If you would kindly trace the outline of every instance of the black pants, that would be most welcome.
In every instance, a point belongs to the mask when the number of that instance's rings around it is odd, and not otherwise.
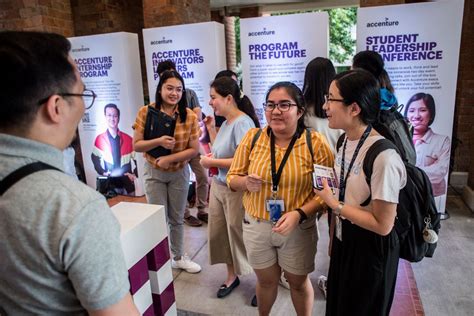
[[[368,316],[389,315],[390,310],[394,295],[399,257],[399,244],[398,237],[394,229],[386,236],[382,236],[362,228],[346,220],[342,220],[342,241],[333,236],[327,290],[326,315],[359,315]]]

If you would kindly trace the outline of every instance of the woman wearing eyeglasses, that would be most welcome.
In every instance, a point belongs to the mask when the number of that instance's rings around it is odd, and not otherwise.
[[[289,283],[293,304],[298,315],[310,315],[312,310],[314,295],[312,286],[307,275],[314,270],[314,261],[318,236],[315,221],[316,212],[323,209],[323,201],[314,195],[312,188],[312,179],[313,163],[333,167],[333,158],[327,140],[316,132],[310,132],[310,143],[308,145],[304,121],[305,105],[303,94],[297,86],[289,82],[279,82],[272,86],[266,96],[264,107],[268,126],[258,135],[259,129],[252,129],[245,136],[237,149],[230,169],[227,175],[227,182],[231,189],[244,192],[243,203],[246,212],[243,227],[243,236],[249,262],[257,276],[257,301],[260,315],[268,315],[276,298],[282,269]],[[308,146],[312,148],[313,156]]]
[[[389,149],[382,152],[375,159],[369,187],[363,169],[363,161],[369,148],[377,141],[384,138],[370,126],[377,120],[380,109],[380,89],[376,78],[365,70],[357,69],[338,74],[331,83],[327,100],[324,106],[329,122],[329,127],[343,129],[346,135],[343,144],[336,155],[335,164],[336,177],[339,181],[339,192],[334,196],[327,183],[323,180],[323,190],[314,192],[333,210],[333,226],[331,254],[327,288],[326,315],[389,315],[394,293],[399,256],[399,243],[397,234],[394,229],[394,224],[400,189],[404,188],[406,181],[406,169],[400,157],[395,150]]]
[[[172,267],[184,270],[190,273],[198,273],[202,268],[186,256],[183,251],[183,219],[189,184],[189,170],[187,161],[198,154],[198,147],[199,127],[196,114],[187,107],[184,81],[177,71],[164,71],[160,76],[160,80],[156,90],[156,102],[140,108],[133,126],[134,130],[134,148],[136,152],[143,152],[146,159],[144,167],[144,176],[145,190],[148,203],[161,205],[165,206],[169,226],[172,257]],[[150,107],[162,112],[165,117],[171,117],[175,122],[174,134],[145,140],[144,134],[150,132],[144,129],[149,128],[146,123]],[[154,157],[148,152],[160,147],[170,150],[172,154]]]

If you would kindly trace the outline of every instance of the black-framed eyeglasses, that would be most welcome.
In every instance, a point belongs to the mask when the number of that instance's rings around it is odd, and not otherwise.
[[[275,108],[279,108],[277,109],[282,112],[286,112],[290,110],[291,106],[297,106],[297,104],[289,101],[285,101],[278,103],[268,102],[264,103],[263,106],[264,110],[268,112],[272,112]]]
[[[84,105],[86,110],[91,108],[97,96],[94,91],[93,91],[89,89],[84,89],[83,93],[79,94],[71,93],[57,93],[57,95],[64,97],[74,96],[77,97],[82,97],[83,99]],[[44,99],[39,101],[39,105],[40,105],[46,102],[49,98],[50,97],[48,97]]]
[[[343,99],[339,99],[329,98],[329,96],[328,95],[324,95],[324,99],[325,103],[332,102],[340,102],[345,103],[347,102]]]

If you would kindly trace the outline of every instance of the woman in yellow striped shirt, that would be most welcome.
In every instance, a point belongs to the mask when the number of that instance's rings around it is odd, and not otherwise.
[[[314,261],[318,235],[314,215],[324,207],[323,201],[315,196],[312,189],[312,179],[313,163],[333,167],[333,156],[325,138],[316,132],[311,132],[308,145],[304,123],[305,105],[303,94],[297,86],[289,82],[279,82],[272,86],[267,94],[264,106],[268,126],[257,136],[259,129],[252,129],[245,136],[237,149],[230,169],[227,176],[227,182],[231,189],[244,192],[243,202],[246,213],[243,226],[243,235],[249,261],[257,276],[257,298],[260,315],[268,315],[277,296],[278,284],[282,268],[289,283],[293,304],[298,315],[310,315],[314,299],[313,289],[307,275],[314,270]]]

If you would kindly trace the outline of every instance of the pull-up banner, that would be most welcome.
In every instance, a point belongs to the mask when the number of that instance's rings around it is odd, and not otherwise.
[[[304,80],[304,74],[307,64],[316,57],[327,57],[329,48],[328,14],[325,12],[317,13],[293,14],[289,15],[241,19],[241,43],[243,90],[253,103],[260,121],[264,126],[266,123],[263,108],[266,93],[273,84],[279,81],[290,81],[302,88]]]
[[[133,151],[132,137],[133,133],[132,126],[139,108],[144,104],[137,34],[120,32],[116,33],[69,38],[72,45],[72,55],[86,88],[95,91],[97,97],[92,107],[86,111],[79,127],[79,132],[87,184],[105,193],[112,191],[119,194],[132,195],[144,195],[141,177],[143,170],[143,161],[141,155]]]
[[[364,8],[358,9],[357,36],[357,51],[370,50],[378,52],[383,58],[399,103],[405,106],[399,110],[414,127],[414,142],[417,155],[417,166],[423,169],[430,179],[439,212],[443,213],[445,209],[453,123],[463,12],[463,0],[458,0]]]
[[[209,106],[209,86],[217,72],[226,69],[224,25],[214,22],[200,23],[144,29],[143,34],[149,94],[151,102],[154,102],[156,89],[159,81],[159,75],[157,71],[158,62],[170,59],[175,62],[178,71],[184,79],[186,88],[190,88],[196,92],[201,106],[204,113],[210,115],[214,112]]]

